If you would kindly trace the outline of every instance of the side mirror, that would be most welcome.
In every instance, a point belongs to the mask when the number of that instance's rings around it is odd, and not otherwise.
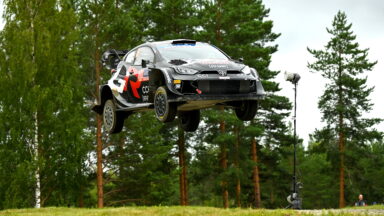
[[[244,60],[244,58],[242,57],[237,60],[242,63]]]
[[[150,62],[149,60],[145,60],[143,58],[141,64],[142,68],[146,68],[147,66]]]

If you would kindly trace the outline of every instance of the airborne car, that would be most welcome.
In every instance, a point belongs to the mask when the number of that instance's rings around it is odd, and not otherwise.
[[[200,120],[200,109],[218,106],[234,108],[237,118],[244,121],[252,120],[256,113],[259,99],[262,99],[265,93],[256,70],[242,63],[242,60],[233,60],[221,50],[211,44],[191,40],[179,39],[156,42],[149,42],[138,46],[129,51],[109,50],[104,53],[102,59],[103,65],[111,71],[112,75],[107,84],[100,86],[99,98],[93,107],[94,111],[103,115],[105,129],[110,133],[117,133],[122,130],[124,119],[133,113],[151,109],[155,111],[156,118],[162,122],[172,122],[177,115],[180,120],[181,126],[185,131],[195,131],[198,127]]]

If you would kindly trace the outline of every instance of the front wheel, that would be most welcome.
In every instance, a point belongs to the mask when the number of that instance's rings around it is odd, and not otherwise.
[[[116,108],[114,103],[112,99],[110,99],[105,102],[103,110],[103,121],[105,130],[109,133],[112,134],[121,132],[122,129],[124,124],[124,116],[122,116],[122,114],[116,112]]]
[[[241,102],[239,107],[235,108],[235,111],[237,118],[243,121],[248,121],[252,120],[255,116],[258,108],[258,101],[252,100],[246,100],[248,101],[243,101]]]
[[[179,114],[178,116],[180,120],[181,127],[182,129],[183,127],[184,131],[191,132],[196,131],[199,125],[200,121],[200,110],[195,110],[191,111],[179,112]]]
[[[169,102],[166,88],[162,86],[161,86],[159,87],[158,87],[155,93],[154,100],[154,106],[156,117],[159,121],[164,122],[170,122],[174,120],[175,118],[177,109],[176,104],[172,103]]]

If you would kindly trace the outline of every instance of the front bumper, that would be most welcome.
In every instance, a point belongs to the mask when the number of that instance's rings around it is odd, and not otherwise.
[[[185,95],[197,94],[202,95],[228,95],[249,94],[259,99],[265,94],[264,89],[259,79],[252,75],[246,75],[242,73],[233,74],[229,74],[226,76],[221,76],[218,74],[200,74],[188,75],[171,72],[166,75],[168,75],[167,82],[168,89],[173,93],[180,96]]]

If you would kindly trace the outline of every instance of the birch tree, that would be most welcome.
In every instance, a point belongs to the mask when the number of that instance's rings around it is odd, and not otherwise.
[[[75,25],[77,20],[71,5],[64,1],[50,0],[37,0],[17,1],[4,1],[6,26],[1,34],[1,55],[5,58],[0,61],[3,112],[1,113],[5,119],[2,123],[6,139],[1,140],[4,144],[13,143],[22,151],[29,154],[21,154],[15,162],[15,168],[23,167],[29,171],[25,175],[29,176],[22,184],[29,185],[33,181],[33,204],[37,209],[49,201],[53,194],[60,194],[64,202],[69,202],[70,191],[77,191],[70,186],[66,188],[66,194],[62,194],[57,184],[64,182],[60,179],[52,185],[52,176],[78,171],[86,154],[83,139],[84,118],[79,115],[83,108],[81,86],[78,79],[79,75],[76,65],[76,46],[77,35]],[[9,191],[9,199],[4,200],[5,206],[16,207],[23,206],[28,207],[32,203],[18,202],[19,197],[15,197]],[[16,176],[11,176],[10,183],[14,186],[8,190],[23,190],[23,185],[12,184],[18,181]],[[12,150],[13,146],[7,144],[2,153]],[[61,166],[51,169],[57,161],[61,161]],[[31,197],[28,189],[23,197]],[[61,140],[60,145],[56,145],[54,141]],[[71,162],[77,166],[67,166]],[[72,184],[75,178],[79,175],[73,175]],[[76,161],[69,161],[68,157]],[[63,149],[67,149],[64,154]]]

